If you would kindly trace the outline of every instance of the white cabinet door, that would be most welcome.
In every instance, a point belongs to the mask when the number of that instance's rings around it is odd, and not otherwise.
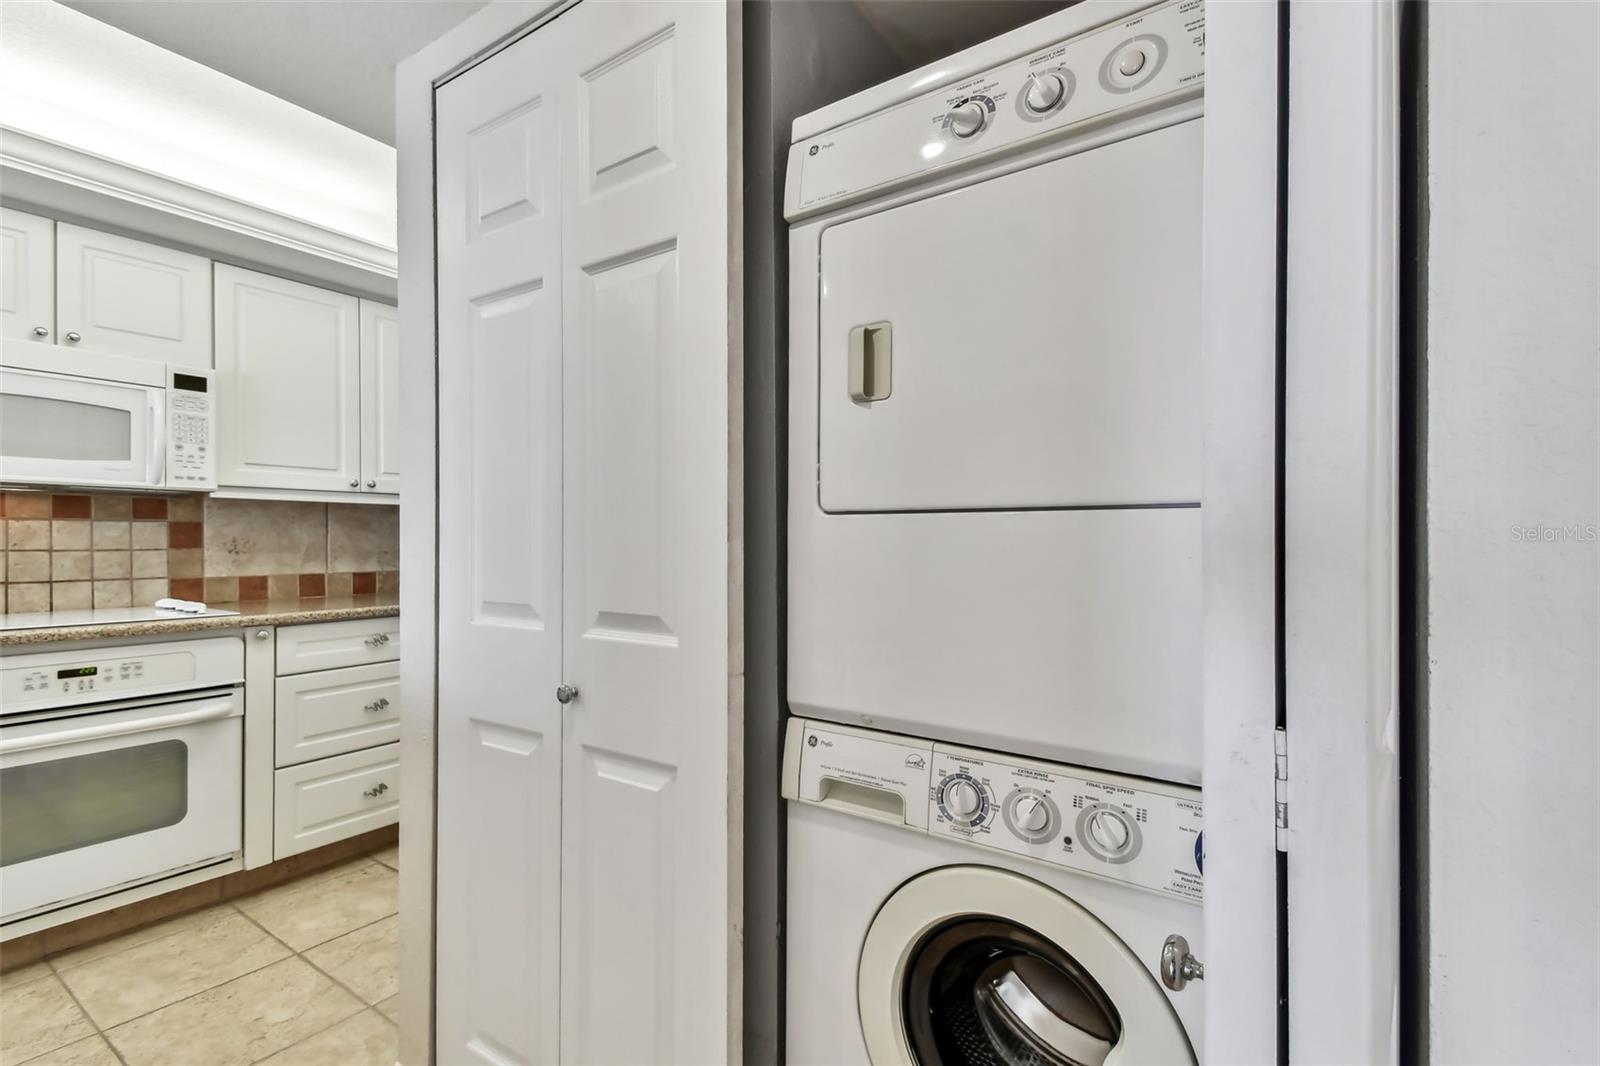
[[[216,333],[219,457],[217,480],[220,486],[352,492],[360,487],[359,304],[357,298],[223,264],[217,264]]]
[[[56,227],[56,283],[58,343],[73,348],[202,368],[212,368],[212,263],[204,257],[60,222]]]
[[[436,1057],[440,1063],[562,1062],[559,1042],[562,717],[553,693],[561,678],[561,319],[559,77],[564,51],[547,27],[439,88],[436,97],[438,413],[438,607]]]
[[[730,651],[730,542],[743,521],[730,504],[730,376],[728,12],[724,4],[683,1],[647,4],[582,3],[552,24],[564,42],[564,341],[565,681],[581,690],[563,722],[562,1060],[574,1062],[719,1062],[738,1058],[739,879],[735,814],[739,783],[730,779],[737,668]]]
[[[0,337],[24,339],[36,343],[51,344],[55,337],[55,247],[54,222],[46,218],[7,209],[0,211]]]
[[[399,400],[399,324],[397,308],[363,299],[360,303],[361,448],[362,491],[397,494],[399,490],[400,417]]]

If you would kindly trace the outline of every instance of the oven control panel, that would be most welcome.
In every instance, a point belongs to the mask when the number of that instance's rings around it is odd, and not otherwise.
[[[243,644],[239,637],[219,637],[180,642],[13,656],[0,659],[0,707],[5,715],[111,700],[121,700],[188,689],[235,684],[243,680]]]
[[[1203,825],[1199,789],[792,717],[785,746],[784,795],[789,798],[1111,879],[1196,903],[1202,901]]]
[[[790,220],[989,155],[1026,149],[1039,140],[1099,127],[1115,114],[1141,112],[1200,96],[1204,80],[1205,0],[1170,0],[1131,16],[1043,47],[1002,66],[936,88],[903,103],[797,142],[791,147],[784,213]]]

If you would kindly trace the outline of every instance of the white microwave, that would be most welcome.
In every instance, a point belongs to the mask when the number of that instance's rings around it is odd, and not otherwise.
[[[0,483],[17,486],[118,488],[129,491],[209,491],[216,488],[216,372],[133,359],[103,359],[75,362],[70,373],[42,369],[30,358],[25,369],[9,353],[0,369]]]

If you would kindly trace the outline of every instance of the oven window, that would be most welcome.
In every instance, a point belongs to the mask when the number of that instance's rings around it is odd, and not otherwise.
[[[188,747],[181,739],[163,741],[0,769],[0,866],[8,866],[174,825],[183,820],[187,814]]]
[[[16,459],[26,458],[96,461],[129,461],[132,457],[132,413],[126,409],[24,394],[0,393],[0,455]]]

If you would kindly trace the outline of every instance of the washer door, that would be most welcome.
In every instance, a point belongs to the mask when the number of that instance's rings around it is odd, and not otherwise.
[[[858,973],[858,1003],[867,1050],[874,1064],[1065,1066],[1069,1064],[1194,1063],[1196,1059],[1178,1017],[1154,977],[1111,930],[1073,900],[1028,878],[994,868],[961,866],[935,870],[905,883],[883,905],[866,935]]]

